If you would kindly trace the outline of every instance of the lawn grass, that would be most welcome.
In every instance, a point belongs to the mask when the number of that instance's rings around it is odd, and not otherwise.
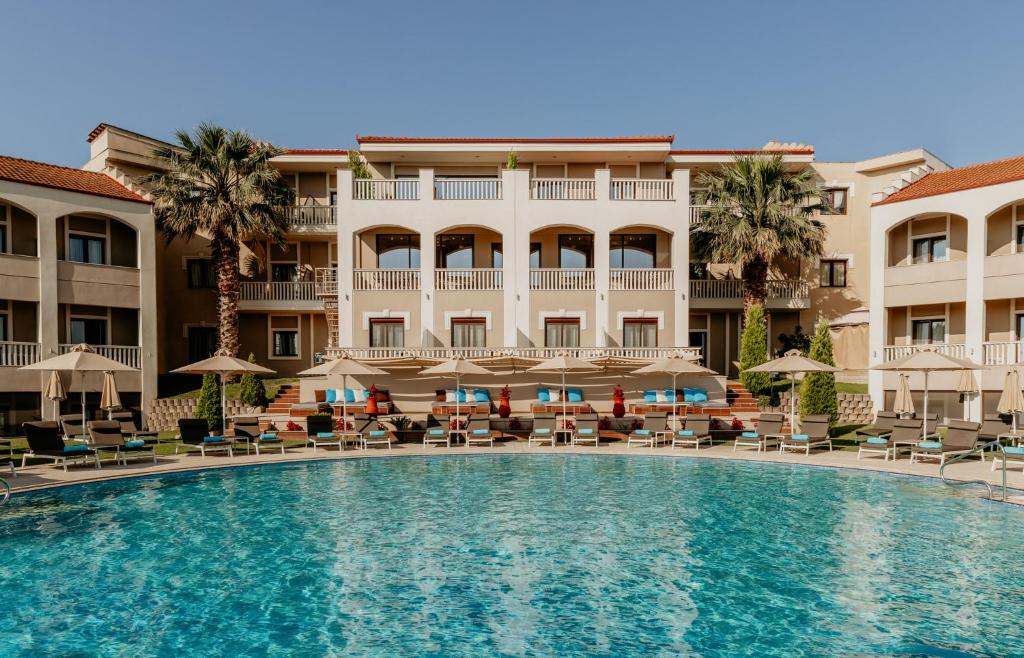
[[[864,394],[868,393],[868,386],[866,383],[850,382],[840,382],[836,381],[836,393]],[[790,392],[791,388],[791,379],[780,379],[772,382],[772,391],[776,393]],[[799,391],[800,382],[798,380],[796,384],[797,391]]]
[[[272,400],[276,396],[281,386],[288,384],[293,384],[297,382],[298,378],[277,378],[273,379],[265,379],[264,382],[267,394],[267,399]],[[240,398],[241,386],[239,382],[226,384],[226,398],[234,400]],[[170,397],[170,399],[197,399],[201,390],[198,388]]]

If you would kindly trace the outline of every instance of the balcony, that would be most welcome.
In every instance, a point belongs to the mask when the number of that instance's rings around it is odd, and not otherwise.
[[[618,358],[644,360],[654,360],[671,356],[681,356],[685,358],[700,358],[700,347],[665,347],[643,348],[615,347],[592,347],[560,348],[538,347],[470,348],[452,348],[448,347],[424,348],[405,347],[401,348],[374,348],[348,347],[346,348],[327,348],[327,358],[335,358],[343,353],[357,359],[375,360],[413,358],[444,359],[460,356],[467,358],[490,358],[513,357],[541,360],[565,354],[582,359]]]
[[[743,281],[735,279],[714,279],[698,280],[690,280],[690,294],[691,306],[695,308],[742,308],[744,289]],[[804,309],[809,307],[809,286],[806,282],[798,280],[772,280],[767,282],[768,304],[769,309]]]
[[[642,201],[670,201],[674,199],[673,181],[668,179],[612,179],[610,183],[610,199],[615,200]]]
[[[888,361],[909,356],[914,353],[923,349],[930,349],[942,354],[962,359],[970,359],[970,350],[966,344],[930,343],[928,344],[912,345],[890,345],[884,346],[883,353],[883,360]]]
[[[419,179],[355,179],[353,183],[353,200],[419,200]]]
[[[530,270],[530,289],[545,291],[590,291],[595,289],[594,268],[535,268]]]
[[[25,342],[5,341],[0,343],[0,367],[22,367],[39,361],[39,353],[40,347],[39,343],[31,342]]]
[[[137,346],[113,345],[91,345],[94,351],[101,356],[108,358],[133,368],[141,368],[141,348]],[[59,344],[57,353],[62,354],[68,353],[76,344]]]
[[[434,179],[434,199],[439,200],[497,200],[502,198],[502,180],[494,178],[484,178],[480,179]]]
[[[1020,341],[1009,341],[1007,342],[985,342],[983,346],[984,361],[984,365],[989,366],[995,366],[1018,365],[1024,364],[1024,344]]]
[[[689,211],[689,221],[690,225],[694,225],[702,223],[706,217],[710,207],[705,205],[691,205]]]
[[[665,268],[649,269],[638,269],[611,269],[609,276],[609,290],[632,291],[673,291],[673,270]]]
[[[531,200],[596,200],[596,181],[592,179],[558,179],[536,178],[530,181]]]
[[[457,291],[487,291],[502,290],[503,284],[503,270],[498,268],[446,268],[444,269],[436,269],[434,273],[434,286],[436,290]]]
[[[987,256],[984,262],[984,296],[986,300],[1018,298],[1024,288],[1024,253],[1017,253]]]
[[[966,260],[958,260],[887,267],[884,272],[884,305],[888,307],[933,304],[965,301],[966,293]]]
[[[354,269],[353,274],[353,290],[360,291],[404,291],[420,289],[420,269]]]
[[[290,206],[280,209],[288,219],[289,227],[293,230],[303,231],[321,229],[335,230],[336,224],[336,214],[334,206],[322,205],[307,205],[303,206]]]
[[[98,264],[91,264],[68,261],[57,261],[57,272],[58,296],[60,303],[129,308],[140,308],[140,269],[132,267]]]
[[[0,254],[0,299],[35,302],[39,301],[39,259],[34,256],[26,256],[10,254]]]

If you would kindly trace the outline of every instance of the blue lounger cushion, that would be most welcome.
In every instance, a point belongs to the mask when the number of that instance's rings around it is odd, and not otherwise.
[[[694,435],[694,431],[692,430],[679,430],[676,435],[689,437]]]
[[[85,453],[89,451],[89,446],[82,444],[77,444],[73,445],[64,445],[63,452],[67,454]]]
[[[273,440],[277,438],[277,433],[261,433],[258,438],[258,439],[262,441]]]
[[[142,439],[133,439],[125,441],[125,448],[140,448],[145,446],[145,441]]]
[[[583,402],[584,398],[582,389],[576,388],[569,388],[567,391],[567,401],[570,403],[578,403]]]
[[[923,441],[916,444],[920,448],[931,449],[941,449],[942,445],[941,442],[933,441]]]
[[[432,428],[428,430],[428,434],[432,436],[444,436],[446,433],[443,428]]]
[[[1024,455],[1024,447],[1004,447],[1003,450],[1006,454],[1011,455]]]
[[[759,438],[760,435],[756,432],[752,431],[745,431],[741,433],[741,437],[744,438]]]
[[[791,440],[799,442],[805,442],[809,440],[809,436],[805,434],[791,434]]]
[[[707,402],[708,398],[707,391],[702,388],[693,388],[693,402]]]
[[[551,429],[549,428],[538,428],[534,430],[535,435],[536,434],[542,434],[546,435],[551,433]]]
[[[337,400],[337,393],[336,389],[330,388],[325,389],[325,402],[329,404],[334,404]]]
[[[224,441],[224,436],[208,436],[204,438],[204,443],[219,443]]]
[[[317,438],[323,438],[328,439],[335,438],[334,433],[332,432],[317,432]]]
[[[385,430],[373,430],[368,432],[368,435],[373,438],[381,438],[387,435]]]
[[[537,399],[541,402],[551,402],[548,388],[537,388]]]
[[[345,403],[350,404],[355,403],[355,398],[354,389],[346,388],[343,394]]]
[[[655,403],[657,400],[657,396],[655,390],[645,390],[643,393],[645,403]]]
[[[582,435],[592,435],[595,431],[591,428],[581,428],[577,430],[577,434]]]
[[[477,402],[486,403],[491,402],[490,398],[489,393],[486,389],[478,388],[473,390]]]
[[[472,434],[476,436],[483,436],[491,434],[489,429],[478,428],[478,429],[473,429]]]
[[[634,430],[634,433],[641,436],[647,436],[651,434],[651,431],[648,429],[639,428],[639,429]]]
[[[866,443],[874,445],[885,445],[889,442],[887,438],[883,437],[869,437],[866,439]]]

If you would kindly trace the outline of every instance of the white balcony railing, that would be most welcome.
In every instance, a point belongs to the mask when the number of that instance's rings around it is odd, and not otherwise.
[[[737,279],[709,279],[703,280],[691,279],[690,284],[690,296],[694,299],[739,299],[743,297],[744,286],[742,281]],[[809,286],[807,282],[796,280],[773,280],[767,282],[768,299],[803,299],[809,297]]]
[[[691,225],[700,224],[705,218],[709,210],[709,206],[701,205],[691,205],[689,212],[689,222]]]
[[[596,187],[594,179],[567,179],[535,178],[530,181],[531,198],[538,200],[594,200],[596,196]]]
[[[465,269],[446,268],[444,269],[436,269],[434,275],[434,285],[436,290],[455,290],[459,291],[470,290],[476,291],[501,290],[503,281],[503,270],[499,268],[481,268]]]
[[[435,179],[434,184],[434,198],[440,200],[496,200],[501,198],[502,192],[501,180],[496,178],[483,178],[479,179]]]
[[[969,350],[967,344],[931,343],[929,344],[905,345],[890,345],[884,346],[883,354],[884,361],[888,361],[908,356],[919,350],[926,349],[932,349],[942,354],[962,359],[969,359]]]
[[[540,360],[550,358],[564,353],[582,359],[622,358],[644,360],[653,360],[670,356],[681,356],[685,358],[700,358],[701,349],[697,347],[665,347],[643,348],[619,347],[518,347],[492,348],[452,348],[448,347],[428,348],[382,348],[349,347],[345,348],[327,348],[327,357],[332,358],[344,353],[354,358],[369,360],[416,358],[444,359],[460,356],[467,358],[496,358],[512,356]]]
[[[673,181],[668,179],[611,179],[610,195],[612,200],[666,201],[673,200]]]
[[[415,200],[419,198],[419,179],[354,179],[353,184],[353,199],[358,200]]]
[[[611,269],[609,277],[609,290],[640,291],[673,291],[673,269],[655,268],[641,269],[628,268],[626,269]]]
[[[97,354],[137,369],[141,367],[141,361],[140,356],[141,352],[140,347],[136,346],[112,345],[90,345]],[[59,344],[58,349],[60,354],[68,353],[76,344]]]
[[[29,365],[39,361],[39,343],[29,342],[4,341],[0,343],[0,366],[7,367],[19,367]]]
[[[353,289],[373,291],[420,290],[420,269],[355,269],[353,273]]]
[[[798,280],[771,280],[767,282],[767,291],[769,299],[800,299],[809,297],[809,286],[807,282]]]
[[[337,267],[322,267],[315,270],[314,288],[316,296],[330,296],[338,294]]]
[[[282,209],[291,226],[296,227],[330,227],[336,225],[335,207],[326,205],[304,205],[302,206],[289,206]]]
[[[1006,365],[1017,365],[1024,364],[1024,344],[1020,341],[1013,341],[1009,342],[987,342],[983,344],[984,360],[984,365],[991,365],[995,366]]]
[[[594,290],[594,268],[536,268],[530,270],[530,290],[539,290],[568,291],[573,290]]]
[[[314,281],[284,281],[282,282],[241,282],[240,299],[244,301],[266,301],[279,302],[312,301],[316,300]]]

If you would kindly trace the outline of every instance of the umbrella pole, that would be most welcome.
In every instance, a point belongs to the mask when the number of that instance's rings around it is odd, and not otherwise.
[[[560,394],[563,404],[563,417],[562,421],[563,425],[563,429],[568,430],[567,417],[567,396],[565,376],[565,371],[563,368],[562,373],[562,384]]]
[[[923,409],[924,417],[922,428],[922,440],[926,439],[927,433],[928,407],[928,371],[924,370],[924,405]]]
[[[791,379],[791,391],[790,429],[791,434],[796,433],[795,418],[795,373],[790,373]]]
[[[87,435],[85,434],[86,420],[86,405],[85,382],[85,374],[83,371],[80,376],[81,384],[80,396],[81,406],[81,416],[82,438],[84,439]]]
[[[226,377],[224,372],[220,373],[221,385],[222,418],[221,432],[221,436],[226,435],[227,424],[226,409]]]
[[[679,428],[679,424],[677,410],[677,402],[676,383],[677,373],[672,373],[672,402],[673,424],[673,428],[677,431]]]
[[[342,403],[343,408],[342,417],[342,430],[343,432],[347,431],[347,399],[346,395],[347,387],[347,374],[343,374]]]

